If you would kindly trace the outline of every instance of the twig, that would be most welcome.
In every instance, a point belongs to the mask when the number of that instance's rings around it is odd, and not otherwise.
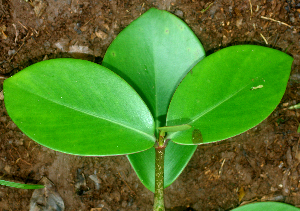
[[[140,16],[142,13],[143,8],[145,4],[145,3],[143,3],[141,7]]]
[[[223,160],[219,171],[219,175],[221,175],[222,171],[222,169],[226,160],[226,158],[223,159],[225,160]]]
[[[260,17],[263,19],[264,19],[276,22],[280,24],[282,24],[291,28],[292,28],[294,27],[283,22],[270,18],[262,16]]]
[[[25,41],[24,41],[16,52],[16,53],[12,55],[10,59],[7,61],[10,62],[19,51],[23,46],[25,43]]]
[[[277,41],[279,34],[277,32],[276,37],[273,43],[273,46],[276,46],[278,39]]]
[[[1,75],[0,73],[0,80],[4,80],[8,78],[10,78],[4,75]]]
[[[15,40],[15,44],[18,40],[19,30],[18,32],[17,28],[15,24],[12,24],[16,32],[15,33],[15,37],[16,35]]]
[[[263,39],[268,46],[268,43],[265,37],[260,33],[260,35]]]
[[[18,158],[16,161],[17,164],[20,159],[22,161],[26,164],[32,166],[32,164],[21,158]]]
[[[19,159],[21,156],[17,149],[13,146],[11,147],[18,153]]]
[[[32,30],[36,33],[36,37],[38,37],[39,33],[36,29],[32,28]]]
[[[12,160],[16,160],[15,159],[12,155],[11,150],[10,148],[9,153],[12,158]]]
[[[19,21],[18,22],[22,27],[28,31],[28,28]]]
[[[203,13],[207,11],[213,4],[213,3],[214,2],[210,3],[208,7],[204,9],[203,9],[199,12]]]
[[[15,150],[17,153],[19,157],[15,162],[16,163],[18,163],[19,159],[20,160],[27,164],[27,165],[31,165],[32,167],[32,164],[28,162],[21,158],[21,156],[17,149],[13,146],[12,146]]]
[[[7,39],[7,35],[5,33],[3,29],[1,29],[1,33],[3,34],[3,39]]]
[[[251,0],[249,0],[250,6],[250,11],[251,15],[250,16],[250,21],[253,13],[252,9],[252,5]]]
[[[91,20],[95,19],[95,17],[90,19],[86,22],[86,23],[82,25],[82,27],[88,24]],[[97,18],[97,17],[96,16],[96,18]]]

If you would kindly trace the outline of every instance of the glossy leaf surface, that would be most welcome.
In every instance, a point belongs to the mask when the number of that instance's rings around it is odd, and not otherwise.
[[[132,153],[148,149],[154,145],[155,139],[154,135],[155,129],[153,118],[150,112],[145,104],[139,96],[126,82],[114,73],[106,68],[91,62],[73,59],[54,59],[35,64],[23,70],[4,82],[4,97],[6,108],[10,116],[16,124],[24,133],[37,142],[49,148],[66,153],[81,155],[114,155]]]
[[[291,205],[278,202],[257,202],[255,203],[249,204],[241,206],[232,210],[233,211],[299,211],[300,209]]]
[[[293,59],[288,55],[277,50],[259,46],[247,45],[234,46],[223,49],[211,55],[200,62],[193,68],[192,72],[187,75],[177,89],[170,104],[167,117],[167,126],[184,124],[188,124],[193,127],[188,130],[171,133],[168,138],[177,143],[191,145],[212,142],[222,140],[239,134],[255,126],[265,119],[276,107],[279,103],[285,91],[290,72]]]
[[[177,86],[183,78],[197,62],[204,58],[205,54],[204,50],[198,39],[188,26],[181,20],[168,12],[159,10],[152,8],[134,21],[121,32],[112,43],[108,49],[103,60],[103,65],[114,71],[123,78],[136,90],[146,103],[150,109],[154,117],[157,127],[165,126],[166,116],[167,110],[172,96]],[[168,186],[174,181],[186,165],[196,148],[193,146],[181,146],[170,142],[166,149],[165,158],[165,185]],[[151,149],[141,153],[128,155],[129,160],[141,180],[146,187],[154,192],[154,167],[155,157],[154,148]],[[176,155],[170,149],[179,153]]]
[[[153,114],[157,127],[165,126],[165,119],[168,107],[172,96],[177,86],[180,82],[187,72],[191,70],[193,66],[205,56],[204,50],[200,42],[188,26],[181,20],[168,12],[159,10],[152,8],[130,24],[119,34],[109,47],[104,57],[102,65],[114,71],[124,79],[134,88],[147,104]]]

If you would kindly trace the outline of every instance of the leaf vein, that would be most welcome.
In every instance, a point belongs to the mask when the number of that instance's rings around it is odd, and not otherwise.
[[[154,137],[149,134],[145,132],[130,126],[125,124],[120,123],[108,118],[102,117],[104,116],[97,115],[97,114],[92,112],[86,111],[82,109],[74,107],[72,107],[64,103],[60,102],[56,100],[50,99],[45,96],[34,93],[29,90],[20,87],[20,86],[18,87],[22,89],[25,91],[37,96],[54,103],[59,105],[64,106],[68,108],[84,114],[107,121],[125,128],[129,129],[138,133],[153,140],[155,140]]]

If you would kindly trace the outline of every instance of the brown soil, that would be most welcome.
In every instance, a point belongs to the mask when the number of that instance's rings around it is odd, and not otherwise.
[[[212,210],[227,210],[239,206],[242,202],[267,200],[280,201],[300,206],[300,155],[299,149],[300,135],[296,133],[300,118],[300,111],[289,110],[285,108],[300,102],[300,2],[296,0],[218,0],[214,1],[178,0],[122,0],[27,0],[0,0],[0,92],[3,85],[3,78],[11,75],[36,62],[49,58],[84,56],[80,52],[90,54],[84,58],[100,63],[108,46],[121,30],[151,7],[168,10],[183,19],[192,29],[204,45],[205,50],[209,53],[232,44],[250,43],[267,46],[285,51],[294,57],[292,71],[285,95],[276,110],[261,124],[240,136],[215,144],[199,146],[195,154],[181,175],[165,192],[166,208],[181,207],[175,210]],[[6,112],[3,99],[0,99],[0,176],[4,175],[22,181],[38,181],[45,175],[56,184],[58,191],[64,200],[67,211],[90,210],[95,207],[103,210],[152,210],[153,194],[142,185],[125,156],[111,157],[81,157],[59,153],[38,145],[23,134],[10,119]],[[24,190],[0,186],[0,210],[28,210],[32,190]],[[96,174],[100,181],[99,191],[89,176]],[[86,184],[78,190],[75,186],[83,175],[86,180]],[[213,3],[203,14],[202,11],[212,3]],[[69,53],[73,48],[78,53]],[[274,19],[269,21],[262,16]]]

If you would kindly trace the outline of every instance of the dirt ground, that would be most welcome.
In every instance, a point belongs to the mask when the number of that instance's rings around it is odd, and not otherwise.
[[[268,46],[288,53],[295,59],[285,95],[276,110],[264,121],[256,127],[241,135],[219,143],[199,146],[193,157],[181,175],[165,192],[166,207],[173,210],[229,210],[249,201],[263,201],[268,200],[284,202],[300,206],[300,154],[299,150],[300,134],[296,132],[300,117],[300,110],[288,110],[287,107],[300,102],[300,0],[202,0],[150,0],[146,1],[138,0],[0,0],[0,92],[2,88],[4,79],[32,64],[44,59],[62,57],[78,57],[101,63],[104,54],[109,45],[121,30],[151,7],[167,10],[181,18],[190,26],[202,43],[209,54],[228,45],[247,43]],[[0,176],[21,181],[39,181],[44,175],[54,182],[65,204],[66,211],[85,211],[94,208],[105,211],[152,210],[153,194],[142,185],[125,156],[111,157],[81,157],[64,154],[50,150],[37,144],[24,135],[11,120],[7,114],[3,101],[0,97]],[[32,190],[23,190],[0,186],[0,211],[28,211]],[[91,178],[97,176],[100,182],[96,184]]]

